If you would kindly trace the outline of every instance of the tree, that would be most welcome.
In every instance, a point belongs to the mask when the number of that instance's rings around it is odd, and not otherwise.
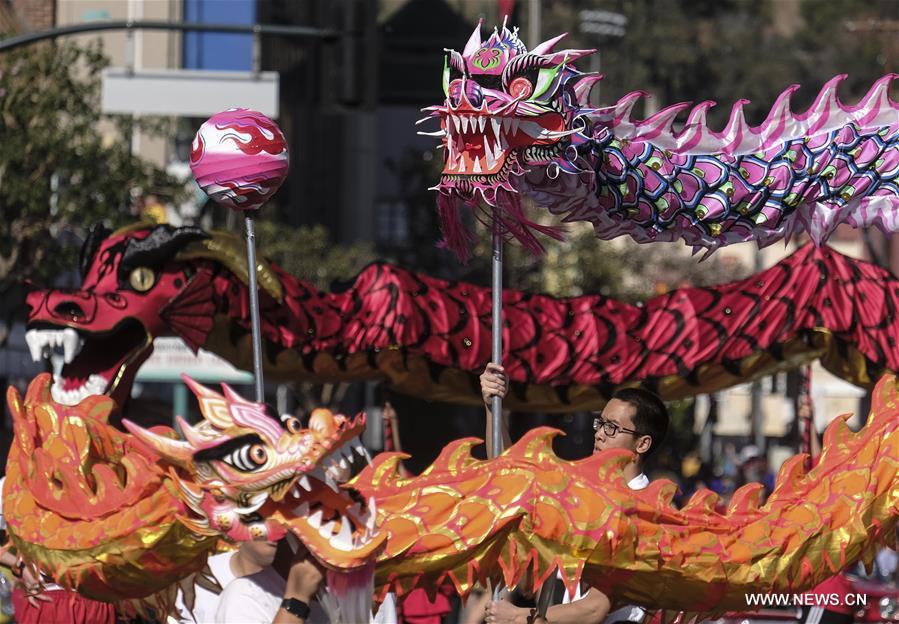
[[[263,220],[256,223],[260,253],[299,279],[314,283],[319,289],[329,289],[335,280],[345,281],[354,278],[364,266],[375,260],[376,256],[372,244],[360,243],[353,245],[336,245],[331,240],[327,229],[321,225],[295,228],[273,221]]]
[[[131,190],[138,188],[166,196],[173,192],[174,184],[161,170],[130,154],[131,118],[104,116],[100,110],[101,70],[108,64],[99,44],[80,47],[70,43],[33,45],[0,55],[0,177],[0,345],[5,341],[5,325],[23,314],[24,281],[46,284],[62,271],[77,266],[78,243],[84,228],[101,219],[113,226],[128,218]],[[117,134],[103,136],[100,124],[105,119]],[[142,128],[159,122],[150,120]]]

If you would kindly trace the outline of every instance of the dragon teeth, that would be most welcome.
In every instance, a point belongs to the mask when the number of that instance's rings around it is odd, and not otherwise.
[[[305,502],[295,508],[294,512],[296,516],[301,517],[308,516],[310,508],[308,503]],[[311,520],[310,523],[311,525]]]
[[[81,350],[83,346],[84,341],[74,329],[68,328],[62,332],[62,344],[64,351],[64,360],[66,364],[71,363]]]
[[[298,484],[307,492],[311,492],[311,484],[308,477],[304,475],[298,480]],[[298,497],[301,494],[297,494]]]
[[[485,126],[486,122],[486,118],[482,116],[481,116],[477,118],[478,121],[479,131],[483,133]]]
[[[84,342],[76,330],[71,328],[60,330],[42,330],[34,329],[26,331],[25,338],[33,361],[38,362],[43,358],[48,358],[57,347],[63,347],[65,363],[69,363],[76,357],[83,347]]]
[[[321,509],[308,516],[307,521],[309,525],[316,529],[320,529],[323,513]]]
[[[350,522],[345,518],[343,518],[340,527],[339,532],[330,539],[330,544],[335,547],[345,551],[352,550],[353,546],[352,532],[350,528]]]
[[[29,349],[32,358],[34,362],[39,362],[42,356],[43,344],[40,338],[40,334],[39,330],[28,330],[25,334],[25,339]]]
[[[336,525],[336,521],[332,520],[323,525],[319,530],[319,534],[327,539],[331,538],[333,533],[333,529]]]
[[[51,396],[55,402],[69,406],[73,406],[78,404],[87,396],[104,394],[107,387],[107,381],[100,375],[92,374],[88,379],[81,387],[68,390],[62,389],[62,381],[59,375],[54,375],[54,383],[51,387]]]
[[[498,141],[500,133],[500,127],[502,126],[502,122],[495,118],[491,118],[490,120],[493,133],[494,137],[494,141]]]

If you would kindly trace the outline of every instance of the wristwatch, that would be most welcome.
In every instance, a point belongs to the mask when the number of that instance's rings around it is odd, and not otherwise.
[[[310,608],[308,604],[296,598],[284,598],[281,603],[281,608],[292,615],[305,621],[308,617],[310,613]]]

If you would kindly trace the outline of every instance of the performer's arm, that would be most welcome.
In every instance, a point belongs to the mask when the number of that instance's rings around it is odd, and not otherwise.
[[[821,442],[814,420],[813,412],[810,398],[806,396],[801,398],[798,413],[800,423],[810,428],[809,437],[809,450],[811,458],[813,461],[821,454]]]
[[[508,379],[502,366],[494,363],[489,363],[480,377],[481,390],[486,409],[486,441],[488,448],[492,448],[493,433],[492,420],[492,396],[498,396],[505,398],[508,391]],[[508,448],[511,444],[508,429],[508,419],[505,413],[501,416],[502,430],[502,448]]]
[[[605,594],[592,587],[581,599],[565,604],[552,606],[547,611],[545,619],[536,615],[533,609],[517,607],[504,600],[494,601],[488,606],[486,624],[601,624],[610,611],[610,602]]]
[[[52,599],[43,592],[43,584],[39,576],[30,565],[20,559],[13,553],[8,550],[0,553],[0,564],[9,567],[15,577],[22,586],[27,596],[27,601],[35,607],[39,607],[38,601],[48,602]]]
[[[323,579],[323,574],[312,562],[307,552],[297,553],[289,572],[283,598],[285,602],[292,599],[299,601],[308,608],[312,601]],[[305,624],[309,617],[299,617],[291,613],[282,603],[282,607],[278,610],[272,624]]]
[[[385,444],[385,451],[403,452],[399,433],[398,416],[396,410],[388,400],[384,405],[382,415],[385,426],[386,437]],[[398,470],[401,476],[405,478],[412,476],[401,460],[398,465]]]

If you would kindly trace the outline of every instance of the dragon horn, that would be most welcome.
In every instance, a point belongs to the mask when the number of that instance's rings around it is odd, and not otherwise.
[[[195,452],[205,447],[210,440],[210,438],[201,434],[197,429],[189,423],[181,416],[177,415],[175,419],[178,426],[187,443],[193,448]]]
[[[195,381],[186,374],[182,374],[181,377],[184,382],[198,398],[221,398],[223,396]]]
[[[574,84],[574,92],[579,106],[588,106],[590,93],[595,85],[604,78],[604,74],[589,73],[578,78]]]
[[[463,51],[463,56],[470,56],[477,52],[481,45],[481,34],[480,32],[483,19],[479,19],[478,23],[475,27],[473,32],[468,41]]]
[[[191,462],[194,450],[187,442],[170,438],[148,430],[127,419],[123,419],[122,423],[131,434],[135,436],[138,440],[169,461],[183,467],[188,466]]]
[[[597,49],[569,49],[542,55],[555,65],[564,64],[569,64],[573,63],[579,59],[595,53]]]
[[[226,383],[221,383],[222,387],[225,397],[229,403],[236,404],[252,405],[254,403],[245,399],[241,395],[236,392]]]
[[[530,52],[534,54],[538,54],[543,55],[552,52],[555,45],[565,37],[568,33],[566,32],[540,43],[533,48]]]

